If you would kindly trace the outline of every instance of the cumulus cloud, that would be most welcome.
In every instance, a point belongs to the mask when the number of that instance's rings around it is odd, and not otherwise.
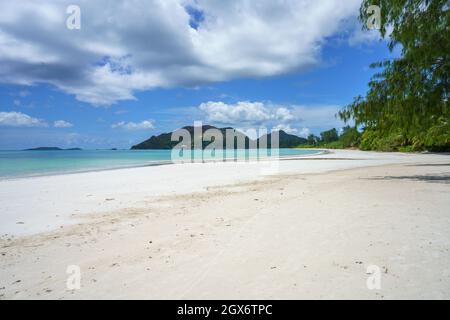
[[[0,112],[0,126],[11,127],[44,127],[48,125],[44,120],[32,117],[26,114],[19,112]]]
[[[295,128],[292,128],[290,124],[279,124],[274,127],[273,126],[273,130],[278,131],[283,131],[289,134],[297,134],[299,130]]]
[[[281,108],[276,108],[275,112],[275,116],[276,120],[283,122],[287,122],[295,120],[295,117],[290,110],[285,107],[279,107]]]
[[[269,103],[243,101],[233,104],[229,104],[222,102],[213,102],[202,103],[198,108],[203,113],[206,121],[226,125],[256,126],[272,127],[281,124],[286,124],[301,120],[299,116],[295,114],[295,109],[291,107],[279,106]],[[286,126],[285,125],[286,130],[294,131]]]
[[[0,0],[2,9],[0,13],[0,82],[29,85],[40,83],[51,84],[82,101],[97,105],[111,105],[118,101],[135,99],[135,92],[161,87],[192,86],[244,77],[266,77],[301,70],[317,63],[324,40],[340,31],[344,21],[357,14],[360,0],[269,0],[261,1],[239,0],[234,1],[212,0],[152,0],[118,1],[100,0],[94,1],[82,0],[76,1],[81,9],[81,30],[70,30],[65,27],[66,9],[72,1],[35,1],[31,0],[13,1]]]
[[[73,124],[69,122],[62,120],[58,120],[53,122],[55,123],[53,124],[55,128],[69,128],[73,127]]]
[[[319,130],[342,126],[344,123],[335,117],[341,107],[337,105],[320,105],[316,106],[312,105],[307,106],[295,105],[278,105],[271,103],[242,101],[234,104],[229,104],[220,102],[208,102],[200,104],[198,109],[205,122],[220,125],[227,125],[239,128],[244,131],[253,128],[263,127],[275,130],[282,130],[288,133],[305,137],[309,135],[312,129]]]
[[[143,121],[138,123],[134,122],[128,122],[122,121],[111,126],[114,129],[122,129],[131,131],[138,130],[144,130],[153,129],[154,125],[152,120],[145,120]]]
[[[301,137],[307,138],[311,133],[310,129],[308,128],[302,128],[298,133],[297,131],[297,135]]]
[[[260,102],[239,102],[235,104],[227,104],[223,102],[211,102],[202,103],[199,107],[200,110],[204,112],[208,121],[225,124],[245,123],[256,124],[261,124],[267,121],[275,118],[275,111],[271,110],[262,103]]]

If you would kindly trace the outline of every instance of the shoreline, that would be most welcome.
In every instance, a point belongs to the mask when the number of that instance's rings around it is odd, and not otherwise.
[[[204,191],[211,187],[260,181],[267,177],[286,174],[294,174],[317,173],[350,168],[375,166],[385,164],[408,163],[420,161],[447,161],[448,156],[440,155],[406,154],[334,150],[319,155],[315,154],[304,157],[279,161],[240,162],[236,161],[225,162],[191,163],[121,169],[7,180],[0,181],[0,204],[3,210],[0,216],[0,235],[10,235],[17,236],[34,234],[53,230],[83,221],[85,215],[96,213],[100,214],[117,210],[146,207],[146,199],[161,196],[184,194]]]
[[[89,168],[72,171],[68,171],[40,173],[18,176],[8,176],[0,177],[0,181],[24,179],[44,177],[52,176],[67,175],[95,172],[110,171],[126,169],[140,168],[176,164],[178,163],[171,160],[155,160],[142,164],[136,164],[113,167],[97,168]],[[220,160],[212,159],[202,159],[201,161],[195,160],[185,163],[200,163],[223,162],[242,162],[265,161],[275,161],[268,156],[267,157],[243,159],[237,158],[224,158]],[[278,157],[279,160],[292,159],[314,156],[330,153],[330,151],[323,149],[297,149],[299,150],[313,150],[318,152],[311,154],[287,155]],[[298,148],[291,148],[296,149]]]

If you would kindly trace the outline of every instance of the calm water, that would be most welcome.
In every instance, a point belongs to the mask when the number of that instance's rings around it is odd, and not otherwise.
[[[171,150],[120,150],[116,151],[108,150],[85,150],[81,151],[0,151],[0,178],[9,178],[53,174],[78,172],[103,169],[110,169],[126,167],[140,166],[163,163],[171,160]],[[279,149],[280,156],[299,155],[307,155],[317,153],[315,150],[293,149]],[[233,156],[233,149],[225,155],[225,158],[231,158],[236,157],[240,159],[249,158],[249,150],[237,150]],[[201,158],[201,151],[196,151],[194,155],[197,159]],[[255,150],[251,150],[250,158],[254,158],[257,154]],[[211,158],[210,153],[208,156],[204,155],[204,158]]]

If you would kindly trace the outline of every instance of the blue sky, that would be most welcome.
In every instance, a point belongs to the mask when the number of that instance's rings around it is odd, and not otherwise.
[[[85,41],[90,46],[101,47],[101,52],[71,52],[63,47],[73,45],[70,39],[59,40],[68,30],[50,32],[44,40],[31,33],[32,24],[18,27],[15,21],[0,15],[0,25],[6,32],[0,32],[0,42],[13,41],[18,44],[16,49],[27,48],[26,54],[0,54],[0,62],[8,65],[7,71],[0,72],[0,149],[19,149],[41,146],[96,148],[127,148],[155,134],[170,131],[198,120],[219,126],[232,126],[245,130],[258,127],[279,128],[298,135],[305,135],[310,132],[317,134],[326,129],[344,126],[334,116],[338,109],[351,102],[354,96],[366,93],[368,81],[373,71],[368,68],[369,64],[391,56],[384,42],[377,40],[376,31],[361,32],[355,18],[357,4],[343,11],[332,28],[312,36],[308,28],[323,27],[319,22],[313,21],[293,34],[289,29],[290,20],[284,25],[264,19],[264,9],[245,6],[237,11],[233,8],[220,8],[194,1],[188,5],[196,6],[196,10],[188,9],[183,0],[182,7],[174,0],[174,9],[163,8],[170,20],[155,23],[150,16],[145,18],[166,37],[151,31],[148,37],[155,40],[152,47],[142,47],[142,39],[102,43],[86,30],[94,34],[105,30],[104,26],[92,27],[88,21],[90,11],[82,15],[81,28],[73,41]],[[230,24],[237,20],[245,8],[247,16],[260,18],[262,23],[241,26],[242,33],[217,31],[218,16]],[[261,37],[266,34],[265,25],[278,31],[273,37],[267,36],[267,46],[260,39],[246,49],[245,36],[250,32],[258,36],[256,29],[261,28]],[[136,26],[129,16],[127,36],[133,35],[146,36],[145,25]],[[321,8],[315,8],[312,3],[303,4],[303,9],[326,15]],[[21,19],[26,9],[19,6],[8,8]],[[167,25],[168,21],[182,25],[187,31],[183,33]],[[195,48],[189,53],[183,46],[191,47],[191,41],[200,42],[200,52]],[[282,15],[293,8],[284,8],[282,1],[276,12]],[[42,16],[53,10],[40,8]],[[71,58],[78,69],[70,69]],[[289,19],[301,19],[288,14]],[[331,7],[333,1],[325,1]],[[327,21],[325,16],[317,20]],[[221,50],[214,54],[220,44]],[[62,15],[54,20],[66,18]],[[106,55],[104,51],[116,54]]]

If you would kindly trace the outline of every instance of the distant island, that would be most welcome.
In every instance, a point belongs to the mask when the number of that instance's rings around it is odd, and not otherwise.
[[[71,148],[65,149],[57,147],[36,147],[38,148],[33,148],[22,150],[25,151],[80,151],[83,149],[79,148]]]
[[[173,132],[168,132],[150,138],[138,144],[131,147],[131,150],[148,150],[167,149],[171,149],[177,145],[180,141],[172,141],[171,139]],[[209,125],[204,125],[202,128],[202,133],[210,129],[218,129],[223,135],[224,139],[223,144],[225,149],[226,145],[226,130],[229,129],[234,130],[236,136],[244,139],[246,149],[250,147],[250,142],[254,143],[258,143],[265,138],[267,138],[267,147],[271,147],[271,134],[265,135],[256,140],[250,138],[240,131],[230,127],[224,128],[219,128]],[[299,137],[295,135],[289,134],[282,130],[279,130],[279,148],[293,148],[307,143],[307,139]],[[188,131],[192,138],[194,135],[194,126],[188,126],[181,128]],[[203,149],[212,142],[207,141],[203,141]],[[194,147],[194,141],[191,141],[191,147]]]

